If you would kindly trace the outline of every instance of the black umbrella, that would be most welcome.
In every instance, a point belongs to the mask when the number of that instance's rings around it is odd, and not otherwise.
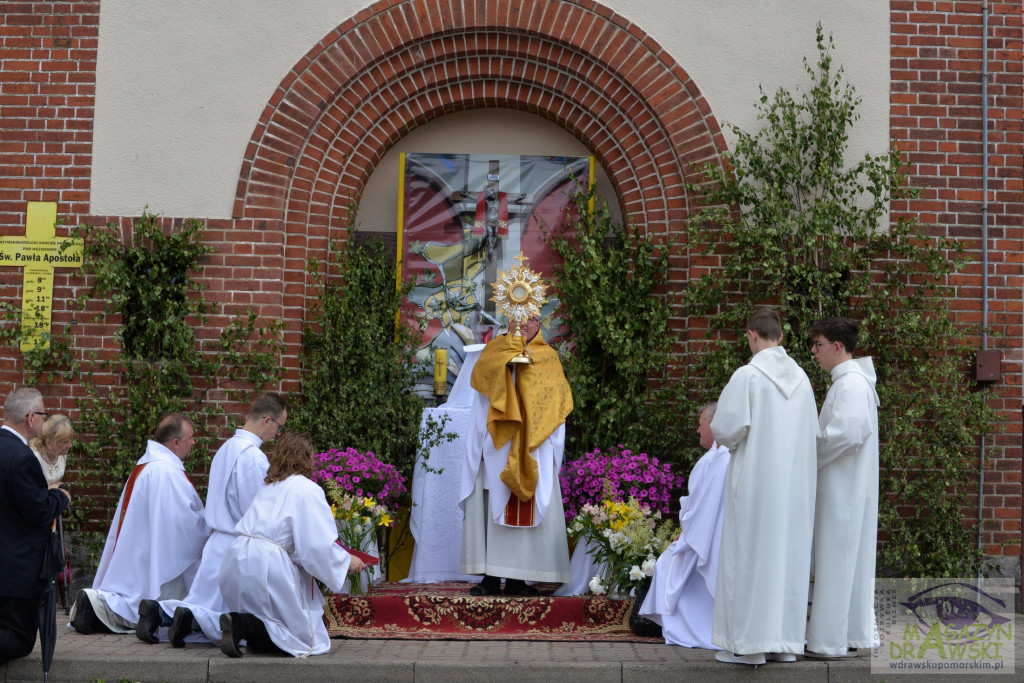
[[[64,538],[64,533],[62,521],[62,516],[57,518],[57,529],[61,551],[61,555],[64,559],[63,565],[58,575],[58,596],[63,604],[66,616],[70,616],[70,586],[72,574],[72,570],[67,549]]]
[[[50,536],[45,546],[40,578],[44,585],[42,594],[40,598],[38,619],[44,683],[48,680],[48,673],[51,668],[57,634],[56,616],[57,578],[64,562],[63,546],[57,528],[57,520],[55,520],[51,528]]]

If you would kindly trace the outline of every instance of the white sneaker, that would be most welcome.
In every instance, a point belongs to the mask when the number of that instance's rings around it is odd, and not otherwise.
[[[764,653],[757,653],[745,655],[738,655],[724,651],[718,651],[715,656],[716,660],[720,662],[726,663],[743,664],[755,666],[765,664],[766,658]]]
[[[774,653],[770,652],[765,654],[765,659],[768,661],[772,661],[784,663],[791,663],[796,661],[796,655],[792,653]]]

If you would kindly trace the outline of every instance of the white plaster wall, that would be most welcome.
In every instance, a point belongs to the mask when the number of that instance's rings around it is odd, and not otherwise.
[[[102,0],[100,20],[91,212],[98,215],[136,215],[147,205],[152,212],[175,217],[230,218],[244,150],[269,97],[291,67],[327,33],[367,4],[364,0],[257,0]],[[802,57],[815,58],[814,27],[819,20],[837,41],[836,59],[864,100],[851,142],[853,154],[884,151],[889,145],[889,8],[887,0],[606,0],[605,4],[642,28],[673,55],[698,85],[719,121],[752,130],[757,126],[754,109],[761,84],[767,91],[806,84]],[[455,126],[439,123],[430,149],[405,149],[405,140],[396,151],[506,151],[461,148],[466,124]],[[481,139],[502,137],[501,118],[481,113],[470,116]],[[396,195],[374,179],[374,195],[367,202],[393,202]],[[579,154],[581,145],[565,133],[564,149],[550,150],[550,154]],[[537,135],[558,137],[538,118]]]

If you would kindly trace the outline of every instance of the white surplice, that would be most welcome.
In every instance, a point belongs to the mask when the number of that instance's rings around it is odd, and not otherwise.
[[[688,484],[689,495],[680,498],[680,512],[681,534],[658,559],[648,592],[639,613],[660,624],[667,644],[719,650],[711,641],[723,514],[724,493],[730,457],[728,449],[715,443],[695,465],[691,472]]]
[[[281,649],[295,656],[302,657],[327,653],[330,649],[330,641],[323,619],[324,600],[313,578],[318,578],[334,592],[341,592],[352,557],[336,542],[338,535],[337,527],[322,489],[303,475],[293,475],[285,480],[267,485],[259,492],[235,529],[236,537],[224,555],[219,576],[219,587],[230,611],[252,613],[264,623],[271,639]]]
[[[816,464],[817,410],[812,388],[805,373],[780,345],[760,350],[747,365],[737,369],[721,394],[711,430],[719,444],[728,447],[732,453],[726,487],[718,579],[715,596],[712,644],[736,654],[772,652],[801,654],[804,648],[817,468]]]
[[[817,442],[818,473],[814,536],[814,588],[807,637],[809,650],[823,654],[842,655],[850,648],[870,648],[879,645],[874,619],[874,591],[879,474],[879,464],[876,377],[871,357],[840,362],[831,372],[833,383],[828,392],[819,417],[820,435]]]
[[[490,399],[474,390],[465,458],[461,471],[460,508],[465,512],[460,569],[462,574],[483,575],[537,581],[563,583],[570,579],[568,547],[558,474],[561,470],[565,437],[565,424],[561,425],[530,454],[537,463],[539,474],[534,496],[536,525],[532,527],[505,526],[504,512],[512,491],[499,478],[507,463],[511,441],[497,450],[486,427]]]
[[[206,637],[215,642],[219,642],[221,635],[219,616],[228,610],[217,584],[222,559],[228,547],[235,538],[234,529],[258,492],[263,488],[269,465],[268,459],[261,449],[262,439],[249,431],[239,428],[234,435],[223,444],[212,459],[205,513],[206,521],[212,532],[203,549],[201,561],[189,594],[182,599],[161,601],[161,609],[171,616],[177,606],[189,607]]]
[[[501,449],[496,449],[490,433],[486,428],[490,402],[487,396],[475,391],[469,421],[469,431],[466,437],[466,456],[461,470],[460,499],[462,503],[472,494],[476,485],[478,472],[482,472],[484,488],[490,492],[490,515],[497,524],[504,525],[504,512],[509,499],[513,494],[500,478],[507,463],[512,441],[507,442]],[[561,470],[565,438],[565,427],[564,422],[530,454],[538,466],[538,477],[535,496],[535,513],[536,525],[541,525],[547,513],[556,490],[560,500],[560,487],[558,483],[558,475]]]
[[[201,500],[186,475],[182,461],[162,444],[149,440],[146,452],[135,466],[145,465],[135,480],[128,505],[124,508],[126,493],[122,491],[92,587],[105,608],[121,619],[123,623],[107,623],[108,627],[118,632],[130,632],[138,619],[138,606],[142,599],[180,598],[186,595],[195,575],[202,549],[209,533]],[[104,614],[102,607],[96,611],[102,620]]]

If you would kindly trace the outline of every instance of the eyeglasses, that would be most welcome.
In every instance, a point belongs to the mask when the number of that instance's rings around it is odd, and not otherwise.
[[[30,415],[31,414],[38,415],[42,417],[44,422],[50,418],[50,414],[46,412],[36,411],[31,411]]]
[[[813,341],[811,345],[812,350],[816,351],[820,349],[820,347],[824,346],[828,346],[834,342],[822,341]]]
[[[277,434],[282,434],[285,430],[285,426],[272,417],[271,416],[267,416],[272,422],[278,426]]]

